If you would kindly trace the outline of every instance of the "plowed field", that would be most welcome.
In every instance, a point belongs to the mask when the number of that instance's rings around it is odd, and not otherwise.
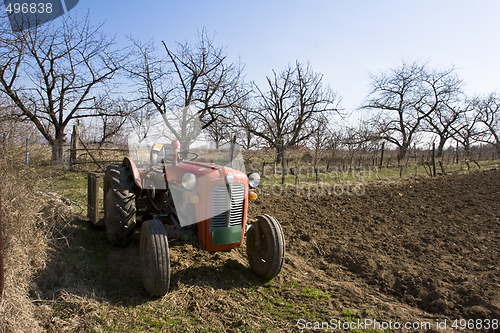
[[[308,198],[294,196],[286,197],[264,196],[253,212],[258,213],[266,212],[279,217],[287,236],[289,255],[285,269],[313,286],[332,293],[334,299],[345,307],[358,309],[369,308],[379,309],[387,317],[411,320],[420,317],[457,319],[500,318],[500,171],[483,172],[367,187],[365,195],[321,196]],[[321,272],[321,278],[311,278],[315,272]]]

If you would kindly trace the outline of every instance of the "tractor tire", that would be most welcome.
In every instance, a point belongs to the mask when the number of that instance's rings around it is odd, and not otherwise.
[[[258,277],[266,279],[271,279],[277,275],[283,267],[285,255],[285,238],[281,227],[279,223],[274,217],[267,215],[257,216],[256,220],[247,232],[246,242],[247,254],[250,265],[253,271]]]
[[[140,258],[141,272],[144,286],[149,295],[153,297],[157,297],[162,296],[168,292],[170,283],[170,266],[169,245],[165,229],[163,225],[159,220],[153,219],[144,222],[141,228],[140,237]]]
[[[122,164],[115,164],[107,166],[104,182],[104,199],[105,227],[109,242],[114,246],[126,246],[130,244],[135,230],[136,222],[136,196],[134,193],[134,182],[132,174],[128,170],[126,166]]]

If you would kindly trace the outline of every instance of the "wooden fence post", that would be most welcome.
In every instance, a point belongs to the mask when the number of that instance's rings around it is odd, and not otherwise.
[[[88,199],[87,210],[87,215],[89,219],[93,225],[97,225],[99,222],[99,188],[100,178],[104,177],[103,173],[88,172],[87,176],[88,184],[88,191],[87,195]]]
[[[282,139],[281,142],[281,153],[282,171],[282,184],[286,183],[285,182],[285,154],[284,139]]]
[[[383,143],[382,141],[381,151],[380,163],[379,165],[381,169],[383,167],[383,163],[384,151],[385,141]]]
[[[433,172],[433,176],[436,176],[436,172],[435,155],[435,144],[433,141],[432,150],[432,162]]]
[[[417,154],[416,147],[416,143],[414,143],[414,153],[415,169],[415,176],[417,176],[418,169]]]
[[[79,140],[79,126],[74,124],[73,128],[73,132],[71,136],[71,140],[69,170],[71,171],[75,171],[76,169],[76,164],[77,152]]]

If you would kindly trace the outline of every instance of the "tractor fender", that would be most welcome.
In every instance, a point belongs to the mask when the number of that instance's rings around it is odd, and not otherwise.
[[[137,197],[138,196],[142,190],[142,184],[139,171],[137,167],[133,161],[129,158],[128,157],[124,157],[123,163],[128,169],[131,173],[133,177],[135,183],[135,187],[134,191]]]

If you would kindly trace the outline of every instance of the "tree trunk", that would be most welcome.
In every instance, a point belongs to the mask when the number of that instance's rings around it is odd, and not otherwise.
[[[184,140],[186,141],[180,141],[181,146],[179,147],[180,149],[180,151],[189,151],[189,144],[190,144],[189,140]]]
[[[282,158],[283,152],[283,148],[280,142],[276,146],[276,152],[275,161],[278,165],[280,163]]]
[[[383,165],[384,152],[385,142],[386,141],[382,142],[381,150],[380,163],[379,165],[381,169]]]
[[[75,166],[77,156],[77,152],[79,141],[79,126],[74,124],[73,128],[73,132],[71,136],[71,145],[69,165],[69,170],[72,171],[76,171],[76,164]]]
[[[282,184],[284,184],[285,180],[285,154],[284,156],[285,149],[284,144],[284,140],[281,140],[281,145],[278,146],[282,149],[280,149],[280,152],[279,156],[281,157],[282,169]]]
[[[447,141],[443,138],[440,138],[440,140],[437,149],[437,153],[436,158],[441,158],[443,155],[444,146],[446,142]]]
[[[52,144],[51,149],[52,147],[52,163],[55,164],[60,164],[62,163],[63,153],[63,141],[61,140],[57,140]]]
[[[398,162],[398,166],[399,166],[401,161],[403,161],[406,155],[408,149],[408,145],[406,144],[404,145],[399,147],[399,151],[397,156]]]
[[[63,147],[65,140],[64,128],[62,129],[56,129],[55,137],[55,141],[51,142],[52,152],[52,163],[55,164],[60,164],[62,163],[63,155]]]
[[[433,176],[436,176],[436,172],[435,155],[435,144],[433,141],[432,150],[432,162],[433,172]]]

